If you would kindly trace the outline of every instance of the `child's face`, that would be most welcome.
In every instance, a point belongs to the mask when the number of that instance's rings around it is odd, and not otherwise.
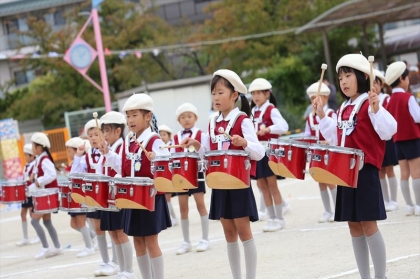
[[[42,147],[37,145],[33,142],[32,143],[32,152],[34,155],[35,156],[42,154],[43,150]]]
[[[357,95],[357,89],[358,91],[357,84],[357,80],[356,76],[354,72],[350,72],[346,73],[342,71],[339,75],[339,79],[341,92],[351,99],[353,100]]]
[[[89,129],[87,135],[90,143],[93,149],[94,148],[98,148],[100,139],[99,134],[99,130],[95,127]]]
[[[181,125],[184,129],[190,129],[194,127],[196,120],[197,122],[197,117],[194,113],[190,112],[184,112],[179,116],[178,120]]]
[[[215,86],[214,89],[211,94],[212,94],[212,100],[216,107],[218,111],[220,111],[223,113],[231,111],[234,107],[235,101],[238,97],[238,93],[237,92],[233,92],[222,83],[218,82]]]
[[[119,128],[116,129],[111,126],[112,125],[108,125],[104,124],[102,129],[103,135],[106,142],[111,145],[115,143],[120,137],[121,133],[121,129]]]
[[[375,89],[377,94],[379,94],[381,92],[382,86],[381,82],[379,81],[377,80],[379,79],[375,79],[373,83],[373,85]]]
[[[67,155],[70,160],[73,160],[75,155],[77,151],[77,149],[70,147],[66,147]]]
[[[143,111],[137,110],[131,110],[126,112],[127,124],[129,128],[129,130],[133,132],[138,136],[146,129],[149,127],[149,123],[151,119],[152,115],[152,113],[151,112],[145,113]]]
[[[327,104],[329,96],[323,95],[319,95],[321,99],[323,106],[325,106]],[[316,95],[312,95],[311,98],[310,97],[312,104],[313,102],[316,97]]]
[[[259,107],[265,103],[268,98],[270,93],[267,91],[263,91],[257,90],[259,91],[255,91],[251,92],[253,103],[254,101],[255,105]]]
[[[25,153],[24,154],[24,155],[26,163],[28,163],[32,162],[35,158],[35,157],[29,154]]]
[[[165,144],[169,141],[170,141],[170,136],[168,132],[164,131],[160,131],[159,133],[162,140]]]

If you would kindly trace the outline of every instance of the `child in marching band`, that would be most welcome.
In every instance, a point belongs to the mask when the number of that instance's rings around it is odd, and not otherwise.
[[[70,224],[71,228],[81,233],[84,241],[85,247],[81,252],[77,254],[77,257],[84,257],[89,256],[94,254],[95,252],[92,241],[97,235],[86,226],[86,212],[71,212],[67,214],[71,216]],[[79,137],[75,137],[68,140],[65,144],[68,158],[73,162],[75,156],[77,152],[77,148],[82,145],[84,145],[84,141]],[[72,163],[70,165],[70,173],[72,173],[71,169]]]
[[[119,273],[122,279],[126,274],[130,275],[133,271],[132,266],[133,259],[132,254],[133,254],[132,247],[127,235],[124,233],[123,210],[115,212],[111,211],[102,211],[101,216],[100,227],[101,231],[109,231],[113,240],[114,248],[116,252],[117,260],[120,269]],[[103,145],[108,145],[109,152],[113,152],[116,156],[121,156],[123,151],[124,145],[123,134],[126,124],[125,115],[119,112],[111,111],[102,116],[100,119],[104,140],[100,146],[100,150],[103,150]],[[111,168],[105,157],[102,163],[104,174],[111,177],[121,177],[121,166],[116,169]]]
[[[53,159],[49,150],[51,146],[50,142],[46,134],[37,132],[33,134],[31,138],[33,155],[36,156],[36,162],[34,171],[30,179],[31,184],[28,188],[30,194],[31,193],[44,189],[49,189],[58,188],[56,168]],[[62,254],[62,251],[56,230],[52,223],[51,217],[51,213],[43,214],[37,214],[33,212],[31,215],[32,218],[31,223],[35,230],[42,244],[43,248],[34,258],[38,259],[55,256]],[[45,233],[39,222],[42,217],[43,223],[47,229],[55,247],[50,249],[45,234]]]
[[[287,123],[276,107],[277,103],[275,98],[271,91],[272,85],[266,79],[260,78],[256,78],[250,85],[248,90],[252,96],[251,106],[255,131],[259,139],[257,140],[266,142],[273,138],[277,138],[282,134],[287,132],[289,128]],[[263,232],[273,232],[285,228],[285,222],[283,216],[283,208],[284,202],[277,184],[277,176],[270,170],[268,163],[268,157],[266,154],[263,159],[257,162],[256,169],[256,177],[258,185],[261,190],[264,197],[264,201],[268,214],[268,220],[267,225],[263,227]]]
[[[394,166],[398,165],[398,161],[396,153],[395,145],[392,139],[386,141],[386,145],[384,158],[382,163],[382,167],[380,171],[379,175],[385,206],[386,211],[394,211],[398,209],[397,197],[398,185],[397,180],[395,176],[394,170]],[[378,95],[380,105],[387,109],[390,95],[383,93],[382,89],[385,83],[385,78],[381,72],[375,69],[374,71],[375,75],[375,79],[373,84],[377,92],[381,92]],[[386,180],[386,176],[388,177],[389,187],[389,192],[388,189],[388,184]]]
[[[158,127],[160,136],[165,145],[171,145],[172,143],[172,137],[173,131],[168,126],[163,124]],[[174,210],[171,202],[171,198],[177,194],[175,193],[167,193],[165,194],[168,207],[171,216],[171,220],[172,226],[174,226],[178,225],[178,220],[176,214]]]
[[[420,216],[420,108],[412,94],[408,93],[409,85],[408,71],[404,62],[398,61],[389,65],[386,71],[385,76],[386,83],[392,87],[392,94],[387,108],[390,113],[394,116],[398,123],[398,129],[393,138],[396,148],[397,156],[401,171],[401,181],[400,179],[401,190],[406,203],[406,216],[413,215]],[[415,199],[415,203],[412,202],[409,186],[409,179],[411,175],[412,180],[413,190]]]
[[[180,207],[182,235],[184,239],[176,253],[180,255],[191,251],[191,246],[189,232],[189,221],[188,217],[189,209],[188,203],[190,195],[193,195],[196,205],[198,211],[201,219],[202,237],[197,246],[196,251],[201,252],[208,250],[210,243],[208,239],[209,224],[208,215],[204,200],[204,195],[206,191],[205,181],[198,181],[198,187],[195,189],[190,189],[186,192],[177,193]],[[193,105],[189,103],[185,103],[177,108],[176,113],[177,119],[184,130],[178,132],[174,137],[174,144],[178,145],[187,137],[193,138],[200,142],[208,141],[208,137],[206,133],[203,132],[198,128],[194,126],[198,118],[197,108]],[[180,148],[172,148],[170,153],[179,152],[188,152],[188,148]],[[198,178],[201,179],[205,178],[203,172],[198,172]]]
[[[105,155],[107,161],[112,168],[116,169],[121,168],[121,172],[122,177],[144,177],[153,178],[151,171],[151,160],[156,156],[170,156],[168,149],[160,149],[164,144],[157,133],[158,129],[156,119],[153,114],[153,101],[151,97],[146,94],[134,94],[124,103],[123,112],[126,114],[127,124],[130,130],[134,134],[133,138],[126,136],[125,145],[122,156],[117,156],[109,151],[107,145],[101,146],[101,153]],[[158,241],[158,236],[161,231],[171,226],[170,217],[164,193],[158,192],[155,197],[155,210],[151,211],[138,209],[124,209],[123,214],[124,232],[128,235],[133,237],[138,265],[143,279],[150,279],[148,278],[160,279],[164,278],[164,265],[162,253]],[[123,278],[136,278],[135,273],[129,273]],[[138,143],[142,144],[147,152],[143,152]]]
[[[251,112],[246,95],[247,89],[237,74],[229,70],[218,70],[213,74],[213,78],[211,82],[211,88],[212,100],[221,114],[211,122],[209,130],[209,139],[201,143],[196,139],[188,137],[184,139],[181,143],[187,146],[193,146],[199,153],[202,158],[207,151],[214,150],[244,150],[248,152],[251,159],[259,161],[264,157],[265,151],[264,147],[260,144],[256,135],[252,122],[249,118]],[[252,279],[256,277],[257,257],[256,247],[250,225],[250,222],[258,221],[258,214],[252,187],[243,189],[231,190],[212,189],[210,213],[209,218],[213,220],[220,220],[222,225],[227,243],[228,256],[231,270],[234,279],[241,278],[241,267],[240,254],[238,242],[238,236],[243,243],[245,257],[246,273],[246,278]],[[215,135],[214,131],[218,131],[220,127],[224,129],[228,126],[233,128],[229,129],[232,135],[230,139],[223,135]],[[238,101],[240,102],[241,110],[234,106]]]
[[[26,201],[21,206],[21,211],[20,213],[22,225],[23,237],[20,241],[16,242],[16,246],[21,246],[38,243],[40,241],[38,237],[34,238],[33,240],[29,240],[28,235],[27,214],[31,215],[33,205],[31,196],[28,196]],[[24,144],[24,155],[26,163],[24,170],[24,174],[25,182],[29,187],[29,181],[34,169],[36,161],[32,151],[32,144]]]
[[[95,119],[92,119],[85,124],[84,130],[92,147],[87,150],[85,144],[79,146],[73,162],[71,172],[74,173],[93,173],[102,174],[102,163],[103,158],[98,148],[101,141],[101,131],[97,128]],[[103,262],[101,263],[99,269],[93,272],[95,276],[108,276],[116,274],[118,271],[118,267],[116,263],[115,249],[113,249],[113,258],[112,262],[109,258],[106,236],[105,232],[100,229],[101,210],[95,210],[97,211],[87,213],[87,216],[94,225],[98,246],[101,256]],[[99,128],[101,124],[99,120],[98,121]]]
[[[385,149],[385,140],[389,140],[397,130],[397,123],[389,112],[379,105],[379,100],[374,87],[370,88],[370,66],[368,60],[360,54],[349,54],[342,57],[337,64],[336,69],[342,95],[346,100],[341,106],[337,113],[338,117],[336,122],[325,114],[321,98],[316,98],[313,102],[314,109],[320,118],[320,130],[327,142],[332,145],[340,145],[344,147],[360,149],[364,152],[364,164],[358,175],[357,188],[338,186],[335,216],[335,221],[344,221],[348,222],[354,253],[360,276],[364,279],[370,278],[369,251],[372,258],[376,279],[386,279],[386,250],[384,240],[378,228],[377,221],[386,219],[386,215],[379,178],[379,174]]]
[[[324,213],[318,221],[319,223],[332,222],[334,221],[334,210],[332,210],[330,202],[330,198],[328,192],[329,188],[333,202],[333,207],[335,207],[337,190],[335,185],[323,183],[318,183],[319,185],[321,197],[324,207]],[[325,140],[322,134],[319,130],[319,123],[320,119],[318,115],[310,113],[306,119],[305,136],[316,136],[319,141],[325,141]],[[324,114],[328,117],[332,118],[335,123],[337,120],[337,114],[333,110],[328,107],[328,101],[330,93],[328,86],[321,82],[321,89],[319,95],[323,105]],[[319,82],[316,82],[307,88],[307,94],[312,103],[317,96],[318,92]]]

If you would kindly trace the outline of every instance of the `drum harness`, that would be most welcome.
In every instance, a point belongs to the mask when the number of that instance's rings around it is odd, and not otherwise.
[[[211,119],[210,124],[210,136],[213,144],[214,143],[218,143],[218,150],[222,150],[222,143],[223,141],[227,141],[230,139],[225,135],[223,134],[215,135],[216,118],[220,116],[216,116]],[[225,131],[228,135],[230,131],[235,124],[240,115],[248,116],[245,113],[240,111],[234,116],[230,119]]]
[[[390,98],[391,97],[387,94],[383,93],[378,95],[379,99],[379,103],[382,107],[383,105],[383,104],[385,101],[386,100]]]
[[[312,113],[311,113],[308,118],[309,118],[309,123],[311,130],[315,130],[315,135],[318,140],[319,140],[320,131],[319,128],[319,122],[318,120],[318,124],[314,124],[314,120],[317,115],[312,115]],[[325,115],[327,116],[334,112],[334,110],[330,108],[329,108],[325,111]]]
[[[199,130],[198,128],[194,128],[196,129],[191,129],[192,133],[190,138],[195,139],[197,134]],[[180,143],[182,140],[182,135],[180,130],[177,134],[178,138],[178,143],[175,144],[180,144]],[[184,152],[189,152],[189,148],[187,146],[185,149],[184,147]]]
[[[364,102],[368,99],[368,95],[367,93],[363,93],[362,95],[357,98],[354,102],[350,104],[349,100],[345,102],[341,105],[337,121],[337,127],[342,130],[342,134],[341,139],[340,146],[343,147],[345,146],[345,141],[346,133],[348,128],[353,130],[356,124],[354,118],[355,116],[359,111]],[[354,107],[350,115],[348,120],[342,120],[342,114],[344,110],[347,105],[354,105]]]
[[[130,144],[133,140],[130,139],[127,134],[125,142],[125,149],[126,159],[129,160],[134,161],[134,160],[140,162],[140,168],[138,169],[141,169],[141,161],[142,150],[139,146],[139,149],[137,153],[133,153],[129,151],[129,148]],[[151,139],[155,136],[159,135],[158,134],[154,132],[151,132],[146,138],[142,143],[143,146],[146,147]],[[133,171],[134,166],[134,162],[132,162],[131,171],[131,177],[134,177],[134,169]]]
[[[117,148],[123,144],[123,139],[121,138],[119,138],[110,148],[111,151],[116,152]],[[112,193],[112,198],[114,198],[116,194],[116,188],[114,185],[113,180],[110,181],[109,193],[113,192]],[[106,159],[104,165],[105,171],[105,175],[108,176],[108,168],[110,167],[107,160]],[[120,148],[118,155],[118,156],[122,156],[122,152],[123,148]]]

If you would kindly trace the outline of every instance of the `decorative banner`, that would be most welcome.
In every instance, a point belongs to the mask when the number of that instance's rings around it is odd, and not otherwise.
[[[22,179],[23,177],[23,169],[19,158],[15,158],[15,159],[4,160],[3,163],[3,171],[5,179],[9,180],[16,179]]]
[[[1,157],[3,160],[7,160],[12,159],[19,158],[19,153],[18,144],[17,140],[13,139],[14,140],[5,140],[0,142],[0,147]]]
[[[96,58],[98,52],[89,45],[89,44],[79,37],[78,36],[72,44],[69,49],[64,56],[64,60],[76,69],[81,74],[85,75],[91,65]]]
[[[18,139],[19,137],[17,129],[13,119],[12,118],[8,119],[0,120],[0,141],[14,139]]]

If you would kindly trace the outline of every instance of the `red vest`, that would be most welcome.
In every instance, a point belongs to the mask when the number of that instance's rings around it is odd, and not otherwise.
[[[263,116],[262,119],[262,123],[259,123],[258,126],[258,131],[263,123],[266,126],[264,127],[269,127],[273,125],[274,124],[271,118],[271,110],[275,108],[273,105],[269,105],[265,111]],[[261,141],[268,141],[273,138],[277,138],[280,136],[277,134],[268,134],[268,133],[262,136],[258,135],[258,140]],[[254,117],[254,119],[256,119],[260,117],[260,115],[261,111],[256,111]]]
[[[355,116],[355,127],[351,133],[351,134],[346,136],[345,143],[345,147],[360,149],[364,152],[364,162],[371,164],[377,168],[381,170],[382,162],[384,157],[385,149],[385,141],[381,140],[379,136],[375,131],[372,124],[368,114],[369,101],[365,100],[361,107],[359,111]],[[352,111],[354,107],[353,105],[348,105],[344,110],[342,116],[342,120],[348,120]],[[337,128],[338,144],[341,140],[342,130]]]
[[[202,131],[200,130],[198,130],[194,139],[195,139],[201,143],[201,135]],[[178,145],[180,143],[178,139],[178,135],[176,133],[174,136],[174,145]],[[175,148],[175,152],[184,152],[184,148],[178,147],[179,148]]]
[[[388,104],[387,109],[392,115],[398,123],[397,128],[396,134],[394,134],[393,139],[394,142],[410,140],[419,139],[420,137],[420,124],[415,122],[409,111],[408,105],[409,99],[412,95],[409,93],[405,93],[399,92],[397,93],[393,93]]]
[[[114,177],[118,174],[113,168],[109,167],[105,167],[106,158],[104,155],[103,164],[103,174],[105,174],[105,168],[108,168],[108,176],[113,177]],[[119,154],[120,150],[125,146],[124,141],[123,141],[121,145],[117,147],[116,151],[114,151],[118,154]]]
[[[24,171],[25,179],[28,187],[29,186],[31,185],[31,181],[30,183],[29,179],[33,172],[35,167],[35,163],[34,165],[32,162],[30,163],[28,163],[25,167]],[[28,166],[32,163],[32,165],[30,167]]]
[[[316,114],[315,116],[311,113],[307,116],[306,121],[309,128],[310,128],[311,136],[316,136],[316,132],[314,128],[313,130],[310,124],[311,123],[309,118],[310,116],[313,120],[313,124],[315,125],[319,125],[319,122],[317,121]],[[320,130],[319,133],[319,140],[321,141],[325,140],[325,139],[322,134]],[[332,116],[334,113],[335,112],[330,110],[327,115],[327,117],[332,117]]]
[[[87,172],[90,173],[96,173],[96,171],[91,165],[90,167],[89,155],[90,157],[92,153],[93,155],[93,148],[91,154],[88,153],[90,152],[86,152],[85,154],[85,158],[87,166]],[[93,159],[92,159],[95,164],[98,163],[100,156],[94,156]]]
[[[135,171],[134,176],[137,177],[147,177],[153,179],[154,175],[151,172],[151,163],[146,156],[144,152],[142,152],[141,157],[141,167],[139,171]],[[126,158],[125,145],[120,147],[123,148],[122,157],[122,177],[131,177],[131,167],[132,161]],[[148,143],[145,149],[150,152],[152,151],[153,144],[156,139],[160,139],[161,138],[157,135],[151,138]],[[137,153],[140,147],[135,141],[131,142],[130,141],[129,150],[132,153]],[[159,192],[156,194],[164,194],[164,192]]]
[[[237,135],[243,137],[244,137],[241,126],[242,122],[245,118],[249,118],[245,115],[240,115],[233,126],[230,131],[230,135]],[[218,131],[219,127],[223,127],[225,130],[227,126],[229,122],[230,121],[225,121],[223,120],[219,122],[216,122],[215,127],[215,131]],[[255,176],[256,174],[256,164],[254,160],[251,160],[251,176]],[[231,150],[244,150],[243,147],[230,144],[228,149]],[[213,143],[210,139],[210,150],[218,150],[218,143]],[[210,128],[209,130],[209,135],[210,133]]]
[[[43,160],[50,160],[48,156],[43,156],[39,161],[38,168],[38,172],[37,177],[42,177],[44,174],[44,172],[42,168],[42,164]],[[57,178],[50,183],[46,185],[44,185],[44,188],[58,188],[58,183]]]

